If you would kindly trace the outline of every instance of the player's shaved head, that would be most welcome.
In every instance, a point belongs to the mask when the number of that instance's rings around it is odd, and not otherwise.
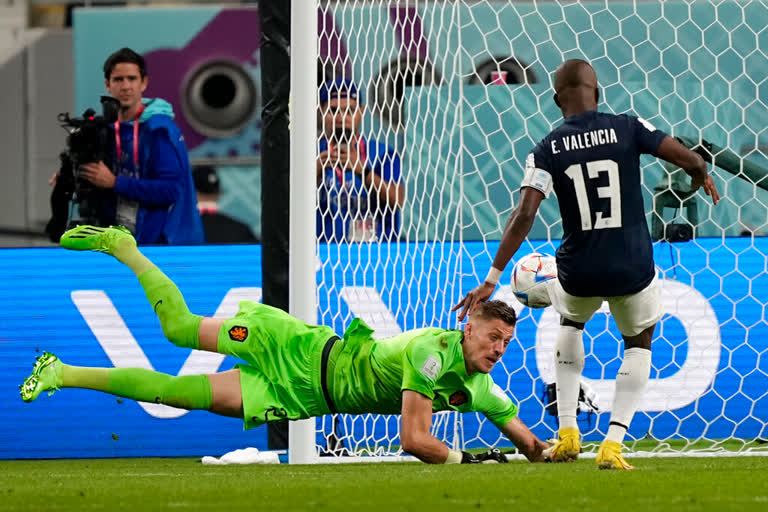
[[[555,72],[555,90],[558,94],[568,88],[584,87],[588,87],[593,89],[597,87],[597,77],[595,71],[589,63],[581,59],[571,59],[560,65]]]
[[[595,71],[589,63],[581,59],[571,59],[566,61],[557,68],[554,75],[555,103],[563,110],[564,116],[582,112],[586,110],[596,110],[599,96],[597,77]]]

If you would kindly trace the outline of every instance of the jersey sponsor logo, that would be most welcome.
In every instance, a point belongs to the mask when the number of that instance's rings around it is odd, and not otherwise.
[[[421,373],[426,376],[432,380],[435,380],[438,374],[441,367],[441,364],[439,360],[430,354],[425,361],[421,369]]]
[[[231,340],[239,342],[243,342],[248,336],[248,331],[247,327],[241,326],[234,326],[229,329],[228,333]]]
[[[458,391],[450,395],[449,400],[449,404],[453,406],[459,406],[465,404],[468,400],[467,394],[463,391]]]

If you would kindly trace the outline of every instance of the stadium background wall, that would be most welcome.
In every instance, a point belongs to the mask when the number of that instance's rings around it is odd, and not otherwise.
[[[155,8],[97,8],[76,10],[73,19],[73,45],[75,68],[75,103],[77,113],[94,106],[103,92],[102,64],[112,50],[127,45],[145,56],[150,76],[145,96],[166,98],[174,108],[175,120],[183,132],[192,161],[222,162],[218,169],[223,193],[219,202],[221,211],[247,223],[258,237],[261,231],[260,182],[261,122],[261,65],[259,52],[261,28],[257,7],[186,6]],[[124,24],[141,27],[142,31],[112,30]]]
[[[17,386],[30,371],[35,355],[48,349],[69,363],[92,366],[143,366],[169,373],[208,373],[233,367],[234,359],[180,349],[164,340],[160,327],[131,271],[105,255],[50,249],[8,249],[0,252],[0,295],[5,306],[0,312],[0,426],[0,458],[32,458],[212,455],[247,446],[266,447],[264,427],[244,432],[239,421],[198,411],[186,413],[154,404],[141,404],[86,390],[61,390],[52,398],[43,395],[31,405],[20,401]],[[655,255],[666,291],[695,288],[701,300],[668,300],[667,315],[653,345],[653,367],[650,387],[663,391],[663,384],[688,371],[688,389],[697,389],[696,396],[687,396],[674,389],[646,396],[630,428],[631,437],[680,435],[697,439],[705,429],[709,439],[732,435],[747,438],[763,437],[768,415],[768,365],[764,341],[768,335],[763,304],[768,303],[768,277],[763,256],[768,249],[768,239],[707,239],[671,246],[658,242]],[[474,263],[477,275],[484,275],[490,263],[445,257],[453,248],[441,243],[433,248],[433,257],[413,266],[400,256],[412,249],[412,244],[362,245],[354,252],[342,246],[319,247],[320,260],[341,260],[333,276],[323,276],[339,290],[345,287],[368,288],[370,293],[325,292],[319,278],[321,321],[342,332],[356,311],[378,312],[370,321],[382,333],[423,326],[424,318],[440,317],[459,298],[446,296],[436,287]],[[260,300],[260,246],[147,248],[146,253],[179,285],[192,311],[206,315],[233,316],[239,299]],[[547,373],[546,340],[552,326],[549,310],[528,310],[514,303],[520,312],[518,332],[493,377],[521,405],[521,416],[540,437],[551,437],[555,420],[544,413],[540,399]],[[587,326],[587,333],[600,333],[588,349],[585,375],[600,389],[609,389],[620,362],[621,345],[611,338],[616,326],[601,312]],[[384,249],[399,263],[386,276],[380,266],[368,264]],[[428,273],[430,278],[417,293],[402,286],[411,276]],[[471,440],[479,427],[475,415],[465,415],[463,428]],[[553,253],[555,248],[547,242],[531,242],[531,248]],[[407,314],[400,304],[421,302],[425,308]],[[481,253],[481,244],[468,243],[461,255]],[[494,443],[497,435],[485,428],[479,441]],[[475,284],[474,276],[465,277],[460,288],[466,290]],[[602,430],[607,429],[608,413],[596,418]],[[675,408],[659,412],[668,397]],[[600,394],[601,407],[611,404],[606,394]],[[365,297],[366,303],[348,301],[350,296]],[[496,293],[511,301],[508,288]],[[362,269],[354,273],[344,272],[346,268]],[[508,270],[501,282],[510,282]],[[496,251],[493,242],[486,249]]]
[[[425,62],[436,62],[429,49],[444,47],[447,39],[458,51],[455,58],[442,59],[439,84],[404,88],[396,124],[389,119],[394,99],[376,92],[393,74],[380,49],[396,46],[399,35],[388,6],[337,4],[319,14],[319,27],[333,26],[340,43],[319,45],[323,63],[343,61],[344,73],[360,85],[367,105],[363,132],[385,140],[401,154],[407,199],[402,215],[402,233],[407,240],[424,240],[447,230],[457,216],[474,220],[460,231],[464,240],[499,239],[507,216],[497,214],[512,207],[511,192],[521,180],[526,154],[561,118],[552,100],[548,76],[562,60],[561,48],[582,48],[584,57],[592,61],[601,80],[603,101],[617,112],[634,112],[670,134],[702,137],[768,168],[768,159],[754,148],[761,143],[757,136],[767,114],[765,104],[754,97],[766,97],[764,44],[747,27],[736,31],[728,23],[737,23],[739,11],[729,18],[727,3],[716,7],[708,2],[639,2],[586,3],[568,12],[568,22],[562,22],[563,9],[555,3],[515,3],[515,10],[503,10],[501,2],[491,1],[457,5],[456,15],[473,23],[446,23],[444,3],[422,3],[405,15],[419,20],[420,32],[407,34],[413,40],[400,42],[401,47],[418,46]],[[205,62],[224,56],[241,64],[258,88],[261,70],[258,59],[259,25],[255,8],[188,7],[155,9],[80,9],[75,16],[76,110],[92,106],[103,91],[102,63],[109,49],[126,44],[148,54],[149,64],[162,55],[188,56],[182,67],[154,66],[148,93],[179,98],[185,74]],[[724,173],[729,200],[706,215],[697,232],[702,236],[739,235],[745,225],[756,227],[759,235],[768,220],[768,202],[749,184]],[[257,155],[261,142],[258,104],[251,122],[240,134],[224,139],[204,138],[187,123],[181,108],[175,108],[195,158]],[[221,171],[225,193],[221,210],[247,221],[259,234],[260,212],[254,197],[260,197],[259,165]],[[529,71],[538,83],[500,87],[473,85],[474,72],[493,58],[501,60],[511,56],[531,65]],[[532,228],[534,237],[560,237],[561,229],[556,199],[542,203],[541,214]],[[652,188],[666,172],[655,160],[645,158],[644,199],[650,210]],[[228,47],[214,45],[212,51],[197,43],[224,29],[233,43]],[[746,22],[750,28],[768,26],[768,10],[750,9]],[[144,31],[108,31],[119,16],[122,23],[141,18]],[[439,207],[456,194],[460,185],[465,195],[457,213]],[[457,157],[461,160],[463,180],[449,180]],[[493,208],[476,208],[487,201]],[[444,126],[455,127],[445,135]],[[360,31],[360,25],[376,29]],[[333,49],[344,54],[327,55]],[[462,125],[461,119],[477,120]]]

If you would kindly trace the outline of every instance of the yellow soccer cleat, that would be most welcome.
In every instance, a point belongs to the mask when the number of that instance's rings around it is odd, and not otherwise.
[[[596,458],[596,462],[600,470],[601,469],[631,470],[635,468],[625,460],[621,454],[622,448],[622,444],[612,441],[604,440],[600,447]]]
[[[125,244],[135,247],[136,243],[134,238],[129,230],[121,226],[111,226],[107,228],[87,225],[81,225],[67,231],[60,237],[60,245],[67,249],[81,251],[88,250],[93,251],[102,252],[112,255],[120,242]]]
[[[49,391],[50,396],[54,391],[59,390],[62,384],[61,374],[62,370],[62,364],[58,357],[48,352],[43,352],[42,356],[37,357],[31,374],[25,380],[23,384],[19,386],[21,397],[24,402],[32,402],[44,391]]]
[[[577,459],[581,450],[580,433],[578,428],[570,427],[559,428],[558,438],[554,445],[550,448],[549,457],[552,462],[570,462]]]

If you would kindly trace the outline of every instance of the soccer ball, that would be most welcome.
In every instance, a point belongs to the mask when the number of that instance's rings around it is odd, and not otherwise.
[[[542,308],[551,305],[546,282],[557,277],[557,271],[555,257],[538,253],[531,253],[518,260],[514,267],[512,275],[512,290],[518,301],[529,308]]]

